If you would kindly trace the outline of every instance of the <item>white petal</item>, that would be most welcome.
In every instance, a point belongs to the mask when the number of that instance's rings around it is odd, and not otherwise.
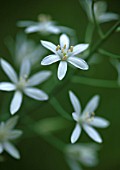
[[[75,112],[73,112],[72,115],[73,118],[77,123],[79,119],[79,114]]]
[[[9,132],[9,136],[8,137],[11,141],[11,139],[15,139],[21,136],[22,135],[22,131],[20,130],[11,130],[13,131]]]
[[[22,103],[22,100],[23,96],[21,92],[20,91],[16,91],[13,97],[12,101],[10,105],[10,111],[12,115],[16,113],[19,109]]]
[[[59,63],[58,69],[58,73],[57,73],[59,81],[60,80],[61,80],[65,77],[67,70],[67,62],[66,61],[62,61]]]
[[[83,70],[88,70],[89,66],[88,65],[85,61],[86,60],[80,59],[82,58],[73,57],[69,57],[67,60],[67,61],[76,67]]]
[[[98,16],[99,16],[107,11],[107,3],[103,1],[97,1],[99,2],[95,2],[94,7],[94,11],[97,17]]]
[[[18,150],[9,142],[4,142],[4,149],[13,157],[17,159],[20,159],[20,154]]]
[[[65,34],[62,34],[60,37],[60,44],[61,48],[65,47],[63,46],[66,45],[66,49],[70,48],[69,47],[69,43],[70,43],[69,37]]]
[[[86,124],[85,125],[84,123],[83,128],[90,138],[91,138],[95,141],[99,143],[102,143],[102,140],[100,136],[97,131],[93,128]]]
[[[75,55],[76,55],[82,52],[88,48],[89,46],[89,44],[79,44],[75,46],[74,46],[72,54]]]
[[[56,53],[56,45],[53,44],[53,43],[46,41],[41,41],[41,44],[46,48],[55,53]]]
[[[80,136],[81,132],[81,128],[79,124],[76,124],[76,125],[71,136],[71,143],[75,143],[77,141]]]
[[[10,130],[14,128],[18,121],[19,116],[15,115],[17,116],[14,116],[6,121],[5,126],[5,128]]]
[[[49,65],[58,61],[62,59],[57,55],[50,55],[46,57],[41,61],[41,65]]]
[[[51,33],[58,34],[61,32],[59,28],[60,27],[54,26],[49,26],[47,30],[47,31]]]
[[[119,19],[119,15],[114,13],[106,13],[99,16],[99,22],[101,22],[102,23],[111,21]]]
[[[17,88],[16,87],[14,84],[7,82],[3,82],[1,83],[0,84],[0,90],[7,91],[13,91]]]
[[[0,142],[0,155],[3,151],[3,146]]]
[[[49,78],[51,74],[51,71],[41,71],[35,74],[29,79],[28,78],[27,85],[30,86],[34,86],[40,84]]]
[[[80,115],[81,110],[81,106],[79,101],[75,94],[71,91],[69,91],[69,94],[71,102],[73,106],[75,112]]]
[[[82,168],[80,166],[79,162],[75,159],[74,159],[71,157],[72,158],[68,157],[70,158],[66,157],[68,158],[66,159],[70,168],[70,170],[82,170]],[[67,155],[70,156],[72,155]]]
[[[24,88],[24,93],[28,96],[34,99],[42,101],[47,100],[48,100],[48,95],[44,92],[43,91],[36,88],[26,88],[25,90]]]
[[[31,64],[30,66],[30,61],[27,59],[23,59],[20,70],[20,77],[24,77],[27,76],[27,78],[30,72]]]
[[[3,59],[1,59],[1,64],[2,68],[12,82],[17,83],[18,81],[17,75],[15,71],[11,65],[6,61]]]
[[[99,98],[100,99],[98,95],[96,95],[93,97],[92,98],[87,104],[83,112],[83,115],[87,113],[91,113],[95,111],[98,106],[99,102]]]
[[[38,32],[40,30],[39,25],[32,25],[34,26],[30,26],[25,29],[25,32],[28,33]]]
[[[109,122],[109,121],[103,118],[99,117],[95,117],[90,123],[90,125],[100,128],[104,128],[108,127],[110,123]]]
[[[18,21],[17,24],[17,26],[21,27],[25,27],[36,24],[38,22],[30,21]]]

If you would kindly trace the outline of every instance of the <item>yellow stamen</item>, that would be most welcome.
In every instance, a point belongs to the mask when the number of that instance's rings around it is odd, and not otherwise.
[[[71,46],[70,49],[71,52],[73,52],[73,46]]]
[[[57,51],[60,49],[60,45],[59,44],[56,48],[56,52]]]
[[[64,49],[62,48],[61,52],[64,53]]]
[[[66,43],[63,48],[64,49],[66,49]]]
[[[91,113],[86,113],[86,119],[89,123],[90,122],[94,119],[95,116],[95,113],[93,112]]]
[[[62,59],[62,60],[66,60],[67,59],[67,55],[64,55]]]

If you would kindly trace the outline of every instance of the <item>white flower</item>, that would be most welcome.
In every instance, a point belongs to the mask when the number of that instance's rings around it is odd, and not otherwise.
[[[91,138],[95,141],[99,143],[103,142],[100,136],[96,130],[92,127],[104,128],[109,126],[109,122],[106,119],[95,116],[94,110],[95,111],[98,105],[99,101],[99,96],[97,95],[94,96],[88,103],[82,113],[81,112],[81,107],[80,103],[78,99],[73,92],[70,91],[69,93],[70,99],[74,109],[74,112],[72,114],[73,119],[76,121],[76,125],[71,136],[71,143],[75,143],[81,135],[82,127],[84,130],[88,135]]]
[[[117,59],[111,59],[110,61],[112,65],[113,65],[116,70],[118,75],[117,79],[119,86],[120,84],[120,61]]]
[[[19,137],[20,135],[21,137],[22,131],[20,130],[15,130],[13,129],[15,126],[18,120],[18,116],[15,116],[11,118],[5,122],[1,122],[0,125],[0,154],[5,150],[7,152],[13,157],[17,159],[20,159],[20,154],[18,150],[14,147],[10,141],[15,139]]]
[[[48,99],[48,95],[44,92],[43,91],[38,89],[39,88],[32,87],[39,84],[40,84],[47,79],[51,74],[51,72],[49,71],[41,71],[33,75],[32,77],[28,78],[28,77],[30,73],[30,64],[29,60],[25,59],[25,61],[24,59],[21,65],[19,79],[15,71],[10,64],[3,59],[1,59],[1,64],[2,68],[12,82],[13,83],[7,82],[1,82],[0,85],[0,90],[7,91],[15,91],[12,101],[10,105],[10,110],[11,114],[12,114],[16,113],[19,109],[22,103],[23,95],[23,93],[27,95],[27,96],[40,101],[43,101]]]
[[[80,69],[86,70],[88,69],[88,65],[83,59],[79,58],[76,57],[76,55],[82,52],[87,49],[89,45],[87,44],[79,44],[75,46],[74,47],[69,45],[70,43],[69,37],[67,35],[63,34],[60,37],[60,45],[57,45],[57,46],[50,42],[46,41],[41,41],[42,45],[56,54],[53,54],[48,56],[44,58],[41,62],[42,65],[49,65],[58,61],[60,61],[58,68],[58,73],[57,73],[59,81],[60,80],[61,80],[65,77],[67,70],[67,63],[69,63]]]
[[[119,19],[119,15],[114,13],[109,12],[105,12],[107,11],[107,3],[103,1],[97,1],[99,2],[95,2],[94,7],[94,11],[96,19],[99,23],[103,23]],[[92,8],[92,0],[80,0],[80,2],[83,8],[87,14],[87,15],[91,22],[92,21],[93,23]]]
[[[37,46],[34,41],[28,39],[26,35],[27,34],[19,33],[18,33],[16,37],[16,38],[15,42],[14,39],[12,37],[8,37],[6,40],[6,44],[9,50],[13,60],[15,64],[18,64],[16,65],[20,66],[23,60],[24,59],[26,58],[30,60],[31,64],[33,65],[37,63],[41,60],[41,56],[44,55],[46,55],[46,51],[41,45]]]
[[[66,150],[66,157],[69,167],[70,165],[71,170],[80,170],[82,169],[80,165],[83,164],[85,166],[92,167],[96,165],[97,165],[98,161],[97,150],[98,152],[99,148],[97,145],[91,143],[89,144],[81,144],[69,145],[67,146],[65,152]]]
[[[49,15],[41,14],[38,17],[38,22],[30,21],[19,21],[17,25],[20,27],[26,27],[25,32],[28,33],[32,33],[36,32],[40,33],[44,35],[53,34],[58,34],[62,32],[67,32],[71,33],[75,32],[71,29],[67,27],[62,26],[58,26],[57,27],[56,22],[52,21],[50,16]]]

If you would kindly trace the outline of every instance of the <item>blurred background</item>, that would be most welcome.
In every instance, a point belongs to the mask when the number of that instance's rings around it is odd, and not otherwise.
[[[0,7],[0,57],[5,58],[12,63],[10,54],[5,44],[5,39],[9,36],[15,38],[17,31],[18,33],[21,29],[16,26],[16,22],[20,20],[32,20],[37,21],[37,16],[41,13],[50,14],[55,21],[58,21],[59,25],[63,25],[75,29],[78,41],[79,42],[84,42],[85,29],[88,22],[87,17],[80,5],[79,0],[22,0],[18,1],[18,0],[5,1],[1,0]],[[70,89],[74,91],[80,99],[83,107],[84,107],[89,99],[95,94],[99,94],[101,98],[100,104],[96,112],[99,115],[104,117],[108,119],[111,123],[110,127],[104,130],[99,130],[104,140],[103,144],[100,145],[101,149],[99,153],[99,163],[96,167],[92,168],[82,168],[85,170],[91,169],[96,170],[118,170],[120,166],[120,98],[120,88],[105,88],[72,83],[68,84],[57,93],[55,95],[64,109],[70,114],[72,113],[72,107],[69,100],[68,92]],[[53,147],[50,146],[45,140],[40,137],[32,136],[34,137],[25,137],[20,141],[18,143],[18,147],[21,153],[21,160],[15,160],[5,153],[5,161],[0,162],[0,170],[24,170],[28,169],[33,170],[70,170],[64,158],[64,155]],[[103,55],[103,59],[100,64],[93,65],[87,73],[81,71],[76,72],[79,76],[81,75],[100,79],[117,80],[117,72],[112,66],[109,61],[109,57]],[[41,109],[32,111],[31,116],[33,116],[37,122],[41,118],[53,116],[57,114],[54,108],[46,101],[46,105],[42,106]],[[109,38],[109,40],[102,46],[107,50],[120,55],[120,33],[116,33]],[[1,107],[0,108],[0,117],[2,118],[3,111],[5,111],[9,110],[8,109],[12,94],[5,93],[0,92]],[[64,130],[59,132],[58,137],[69,144],[70,135],[74,126],[74,121],[73,124]],[[116,0],[108,0],[108,10],[120,14],[120,1]],[[23,109],[25,104],[29,105],[37,102],[27,98],[18,114],[24,117],[25,111],[28,111]],[[116,22],[114,21],[108,23],[102,24],[102,28],[104,32],[111,27]],[[41,38],[39,34],[32,34],[27,37],[35,40],[38,45]],[[83,133],[80,140],[77,142],[92,142],[87,135]],[[52,36],[48,38],[57,41],[60,36]],[[8,107],[4,110],[3,107],[5,99],[7,101]],[[2,71],[0,71],[0,82],[4,76]],[[21,124],[19,126],[29,134]],[[94,42],[97,41],[96,35],[94,38]],[[47,40],[48,36],[43,39]],[[38,101],[37,103],[38,107],[39,105]]]

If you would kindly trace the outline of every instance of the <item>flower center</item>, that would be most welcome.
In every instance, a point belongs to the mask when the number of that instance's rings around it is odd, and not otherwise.
[[[63,47],[62,49],[60,45],[57,45],[56,50],[60,56],[63,61],[66,61],[69,56],[70,56],[73,51],[73,46],[69,46],[71,47],[68,49],[66,47],[66,43]]]
[[[51,20],[51,16],[49,15],[42,14],[38,15],[38,21],[41,22],[47,22]]]
[[[0,132],[0,142],[2,142],[7,139],[8,133],[9,132],[1,131]]]
[[[85,122],[89,123],[89,122],[93,121],[94,117],[95,117],[95,113],[93,112],[89,113],[91,112],[87,112],[85,116]]]
[[[25,74],[22,78],[21,76],[17,85],[17,89],[19,90],[23,90],[26,85],[28,76],[26,75]]]

